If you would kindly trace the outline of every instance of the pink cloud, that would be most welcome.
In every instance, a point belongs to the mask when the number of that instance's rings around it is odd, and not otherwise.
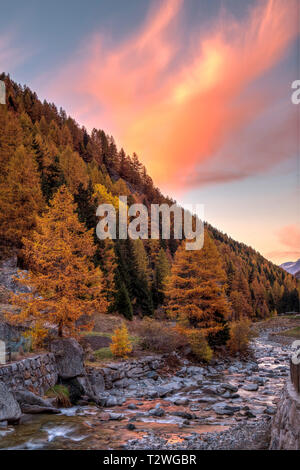
[[[300,255],[300,227],[292,224],[293,225],[289,225],[282,228],[278,231],[278,236],[280,243],[284,245],[292,250],[297,251]]]
[[[300,256],[300,226],[295,224],[291,224],[281,228],[277,232],[278,241],[281,245],[282,249],[277,250],[267,254],[267,257],[282,261],[292,261],[297,260]]]
[[[294,130],[288,130],[293,115],[285,116],[286,122],[264,131],[263,138],[247,134],[247,128],[269,108],[274,95],[251,89],[251,85],[279,62],[297,33],[297,25],[295,20],[296,0],[270,0],[258,1],[243,20],[238,21],[223,11],[218,20],[203,31],[194,34],[193,41],[183,43],[177,28],[184,2],[180,0],[165,0],[156,11],[152,9],[144,25],[119,45],[109,45],[104,34],[96,34],[87,39],[78,53],[56,76],[56,83],[51,92],[55,99],[68,96],[78,119],[89,127],[101,127],[117,137],[117,141],[129,152],[137,151],[157,184],[172,188],[185,187],[201,181],[201,174],[197,177],[197,168],[215,158],[222,152],[222,165],[235,165],[235,171],[223,172],[219,170],[203,176],[202,181],[217,181],[235,179],[267,169],[287,157],[287,149],[294,140]],[[248,136],[251,161],[241,162],[239,156],[228,152],[242,133]],[[272,156],[276,142],[281,145],[281,151]],[[253,136],[256,141],[250,146]]]

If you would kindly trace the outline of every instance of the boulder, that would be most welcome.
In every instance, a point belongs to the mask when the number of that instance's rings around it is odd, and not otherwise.
[[[222,403],[218,403],[218,404],[212,406],[213,411],[217,414],[220,415],[226,415],[231,416],[237,411],[240,409],[239,407],[235,408],[236,407],[231,407],[226,404]]]
[[[27,414],[58,414],[59,412],[60,411],[56,408],[52,407],[44,407],[36,405],[29,405],[23,404],[21,407],[21,409],[22,413]]]
[[[109,413],[109,419],[112,420],[116,421],[116,420],[118,421],[123,420],[125,416],[123,415],[125,414],[117,413]]]
[[[161,417],[165,415],[165,413],[164,409],[161,408],[159,403],[155,406],[156,407],[149,410],[149,415],[159,417]]]
[[[51,344],[51,352],[55,355],[58,372],[60,378],[65,379],[70,379],[76,377],[85,375],[83,359],[84,354],[82,348],[75,339],[71,338],[60,338],[55,340]]]
[[[195,414],[191,414],[185,411],[175,411],[170,413],[171,415],[176,416],[183,418],[187,420],[195,419],[196,417],[196,415]]]
[[[180,406],[188,405],[189,401],[189,399],[185,397],[186,398],[177,398],[174,402],[175,405]]]
[[[207,396],[203,396],[197,399],[198,403],[208,403],[215,404],[218,400],[218,398],[211,397]]]
[[[91,372],[93,373],[88,374],[88,379],[91,385],[93,391],[96,396],[96,397],[101,394],[104,390],[105,389],[105,385],[103,375],[95,372]]]
[[[123,404],[126,400],[124,397],[117,397],[113,395],[110,395],[106,400],[105,406],[109,408],[111,407],[118,406],[122,406]]]
[[[126,427],[127,427],[128,430],[132,431],[136,429],[136,426],[132,423],[128,423]]]
[[[14,396],[20,406],[22,412],[26,414],[51,413],[58,413],[59,411],[48,401],[40,397],[29,391],[25,390],[19,390],[14,392]]]
[[[224,389],[229,391],[232,392],[236,393],[238,391],[238,387],[229,383],[221,383],[220,386],[221,387]]]
[[[127,408],[131,410],[136,410],[137,408],[136,404],[134,403],[130,403]]]
[[[272,415],[276,415],[277,408],[276,407],[268,406],[264,411],[265,414]]]
[[[243,386],[243,389],[247,391],[257,391],[258,389],[258,384],[247,384]]]
[[[21,410],[19,405],[13,394],[7,387],[3,382],[0,382],[0,421],[15,422],[19,420],[21,416]]]
[[[91,371],[86,375],[81,377],[77,377],[77,380],[83,389],[84,390],[84,394],[86,395],[91,399],[97,402],[97,398],[102,397],[102,394],[105,389],[105,385],[104,378],[102,374],[95,371]]]

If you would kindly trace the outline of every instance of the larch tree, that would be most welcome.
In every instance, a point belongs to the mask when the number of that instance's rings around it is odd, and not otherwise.
[[[117,289],[116,284],[116,275],[117,263],[115,251],[114,246],[114,242],[108,238],[99,242],[102,246],[100,249],[101,261],[101,265],[102,271],[104,275],[104,291],[108,302],[113,304],[116,294]]]
[[[80,183],[86,189],[88,185],[88,175],[86,166],[83,160],[77,152],[72,151],[71,147],[67,146],[65,150],[60,154],[59,161],[61,167],[63,171],[64,177],[68,187],[69,187],[72,194],[75,194],[78,190]]]
[[[249,286],[245,276],[241,271],[237,270],[234,274],[231,280],[231,286],[230,299],[233,311],[234,320],[238,320],[244,316],[250,317],[250,318],[254,316],[254,312],[251,303],[251,294]]]
[[[128,330],[124,322],[121,327],[116,329],[114,332],[112,336],[112,342],[110,346],[111,351],[114,357],[119,358],[127,358],[128,356],[132,351],[132,345],[129,336]]]
[[[143,315],[153,315],[153,301],[151,291],[151,287],[150,270],[149,263],[142,239],[131,240],[132,254],[132,277],[133,289],[134,295],[136,299],[137,307],[141,310]]]
[[[11,244],[20,247],[21,243],[22,237],[27,237],[31,230],[35,227],[37,215],[41,212],[44,203],[40,185],[40,180],[36,163],[32,155],[23,146],[19,146],[10,160],[8,164],[6,181],[1,182],[0,187],[0,233],[1,237],[7,244]]]
[[[266,301],[266,293],[263,285],[259,281],[257,277],[256,277],[251,284],[251,289],[254,305],[254,309],[257,317],[261,319],[263,319],[267,317],[269,313],[269,310]]]
[[[170,273],[170,264],[167,256],[165,250],[161,247],[157,256],[155,270],[155,290],[158,304],[162,304],[164,300],[166,288],[166,280]]]
[[[185,249],[185,242],[180,246],[176,253],[170,276],[167,283],[167,301],[166,306],[169,317],[176,319],[181,327],[188,332],[194,329],[201,329],[208,341],[210,346],[225,344],[228,338],[228,328],[227,321],[229,317],[231,309],[224,291],[224,286],[226,278],[225,272],[223,268],[222,261],[215,244],[206,231],[204,245],[201,250],[193,250],[189,251]]]
[[[21,278],[21,283],[31,287],[32,292],[13,296],[13,303],[21,308],[21,313],[17,315],[7,315],[12,322],[22,323],[27,322],[34,326],[36,323],[46,327],[52,325],[57,327],[59,336],[76,334],[81,328],[88,328],[92,324],[86,319],[94,313],[99,312],[104,313],[107,308],[107,302],[103,290],[104,282],[101,270],[95,267],[91,260],[95,252],[92,230],[87,231],[84,225],[79,222],[72,196],[66,187],[61,186],[50,202],[50,206],[43,216],[37,219],[37,226],[31,237],[23,240],[24,246],[24,257],[29,267],[29,271]]]
[[[7,175],[8,163],[15,153],[17,148],[22,145],[23,135],[22,129],[19,121],[17,117],[14,113],[7,111],[6,106],[0,106],[0,181],[4,180]]]

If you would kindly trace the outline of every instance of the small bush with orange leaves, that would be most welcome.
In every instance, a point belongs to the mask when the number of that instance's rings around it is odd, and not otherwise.
[[[116,329],[115,330],[112,336],[112,342],[110,346],[111,351],[114,357],[119,358],[127,358],[128,356],[132,351],[132,343],[131,343],[126,325],[123,323],[121,327]]]
[[[198,360],[203,361],[209,363],[213,356],[213,352],[209,345],[204,333],[201,329],[186,329],[186,335],[193,354]]]
[[[246,353],[248,349],[250,341],[255,335],[251,329],[251,324],[250,320],[246,318],[242,318],[241,320],[231,323],[230,328],[230,338],[227,343],[227,347],[232,354],[242,353]]]

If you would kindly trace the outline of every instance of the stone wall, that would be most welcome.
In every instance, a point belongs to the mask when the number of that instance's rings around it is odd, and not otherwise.
[[[272,423],[270,450],[300,450],[300,395],[296,392],[294,387],[289,380],[280,399],[277,411]]]
[[[103,375],[105,385],[105,389],[118,388],[125,388],[128,386],[133,384],[135,380],[153,376],[156,370],[163,366],[164,362],[163,358],[159,356],[148,356],[141,359],[133,361],[125,361],[117,363],[111,363],[100,369],[90,368],[90,372],[91,372]]]
[[[56,384],[58,380],[58,372],[57,359],[53,353],[47,353],[40,355],[25,359],[21,361],[6,365],[0,366],[0,381],[4,382],[10,389],[15,390],[22,388],[32,391],[42,395],[50,388]],[[133,385],[137,379],[141,379],[157,375],[155,371],[164,365],[164,361],[162,357],[158,356],[148,356],[141,359],[132,361],[124,361],[116,363],[109,363],[102,368],[86,367],[86,377],[94,379],[92,381],[99,390],[117,388],[121,389]],[[99,389],[99,384],[102,384]]]
[[[46,353],[32,357],[10,364],[0,366],[0,381],[4,382],[10,389],[15,390],[24,388],[42,395],[50,388],[56,384],[58,379],[57,367],[54,354]]]

